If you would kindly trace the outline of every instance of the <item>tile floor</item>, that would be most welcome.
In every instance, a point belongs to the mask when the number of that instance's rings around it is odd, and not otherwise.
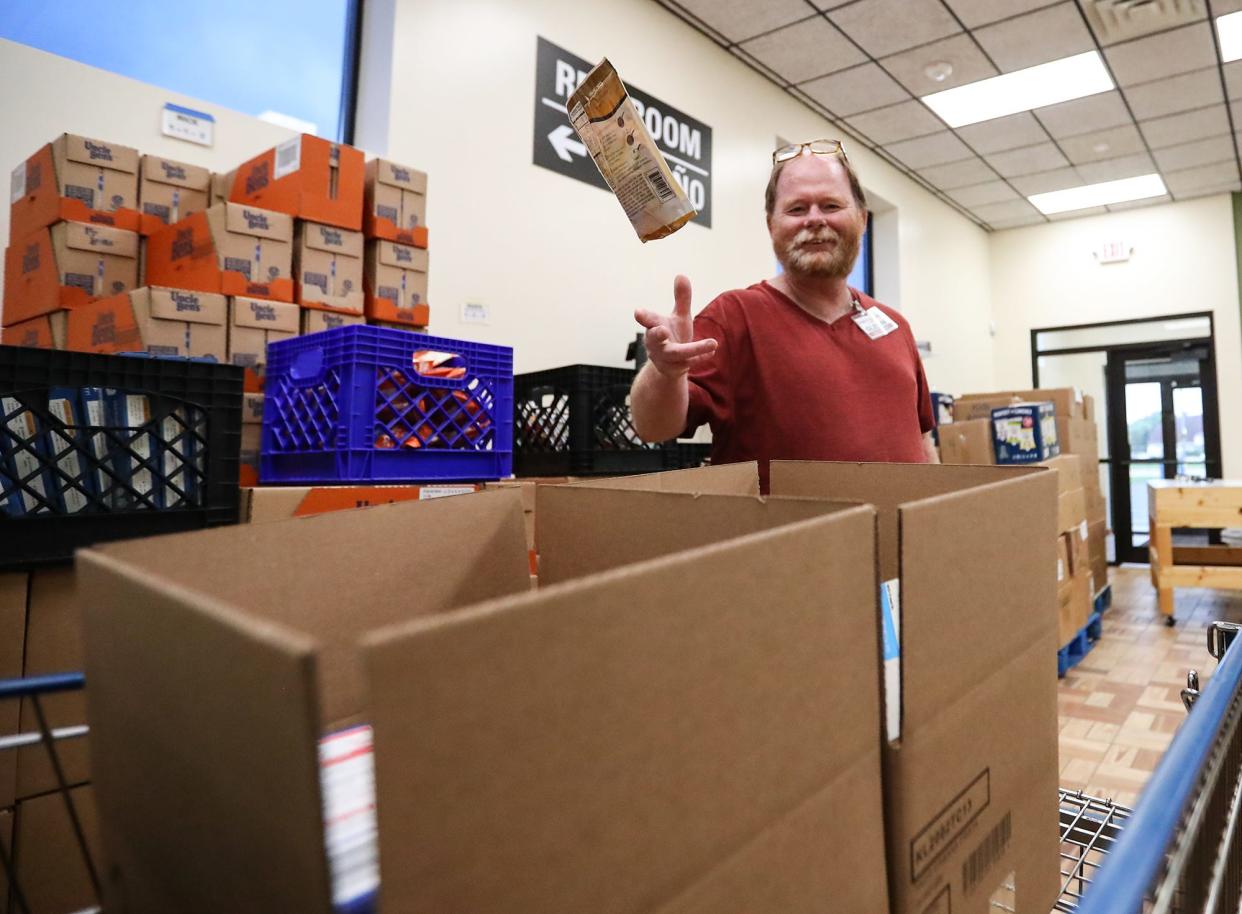
[[[1242,623],[1242,592],[1204,589],[1176,589],[1176,627],[1168,628],[1157,607],[1156,593],[1150,582],[1146,566],[1112,568],[1113,606],[1103,614],[1103,635],[1088,655],[1059,683],[1060,785],[1132,806],[1186,714],[1180,696],[1189,669],[1197,669],[1204,684],[1217,663],[1206,651],[1206,626],[1215,619]]]

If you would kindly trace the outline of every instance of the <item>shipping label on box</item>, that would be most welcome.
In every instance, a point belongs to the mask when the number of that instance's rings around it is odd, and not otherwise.
[[[362,229],[363,190],[365,165],[363,153],[355,148],[302,133],[239,166],[230,197],[234,201],[244,202],[304,219],[357,231]]]
[[[138,152],[132,148],[71,134],[64,134],[16,167],[11,176],[10,239],[18,239],[63,219],[135,231],[139,229],[138,196]]]
[[[142,159],[139,189],[139,198],[143,217],[142,232],[149,235],[166,225],[173,224],[194,213],[206,210],[209,205],[211,173],[208,169],[151,155],[144,155]]]
[[[368,237],[385,239],[422,248],[427,248],[426,215],[426,199],[427,177],[423,172],[382,159],[374,159],[366,163],[366,179],[364,231]]]
[[[428,285],[428,251],[421,249],[381,240],[368,242],[365,267],[366,313],[368,317],[389,322],[412,325],[426,324],[426,301]]]
[[[138,234],[105,226],[61,221],[47,229],[39,229],[6,249],[3,320],[7,324],[16,323],[66,308],[78,306],[101,297],[120,293],[136,287],[138,282]]]
[[[285,301],[293,301],[292,262],[293,222],[288,215],[234,203],[223,203],[192,215],[153,234],[147,242],[147,280],[150,285]]]
[[[1031,403],[992,410],[991,417],[996,464],[1018,464],[1042,462],[1058,455],[1054,407],[1052,403]]]
[[[297,301],[305,308],[331,308],[362,316],[364,303],[363,280],[363,233],[322,224],[300,221],[297,226],[294,249],[294,267]]]

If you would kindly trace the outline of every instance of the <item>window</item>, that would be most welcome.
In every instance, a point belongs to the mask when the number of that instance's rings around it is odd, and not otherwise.
[[[218,0],[201,4],[171,4],[147,0],[102,4],[94,0],[8,0],[0,5],[0,37],[27,45],[234,110],[333,139],[343,139],[346,118],[341,117],[353,100],[353,33],[361,0]]]

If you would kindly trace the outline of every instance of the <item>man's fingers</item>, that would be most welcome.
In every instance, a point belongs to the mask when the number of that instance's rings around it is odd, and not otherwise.
[[[685,362],[698,356],[704,356],[713,354],[717,347],[717,342],[711,338],[688,343],[670,343],[662,347],[660,354],[665,361],[672,361]]]
[[[649,310],[640,308],[635,310],[634,315],[636,321],[645,328],[652,329],[662,324],[666,320],[663,316]]]
[[[685,276],[680,274],[675,277],[674,284],[674,316],[688,319],[691,315],[691,287],[690,280]]]

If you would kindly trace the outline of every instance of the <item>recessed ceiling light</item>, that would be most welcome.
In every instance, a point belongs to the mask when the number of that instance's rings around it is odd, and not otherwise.
[[[1091,51],[924,96],[922,100],[950,126],[954,128],[1112,90],[1114,86],[1098,51]]]
[[[1101,154],[1108,152],[1110,148],[1109,144],[1106,142],[1098,142],[1092,147],[1094,153]]]
[[[937,61],[927,65],[924,69],[924,74],[930,79],[936,82],[944,82],[954,71],[952,64],[946,61]]]
[[[1043,213],[1047,215],[1159,196],[1166,193],[1165,185],[1158,174],[1152,174],[1082,186],[1029,196],[1028,200]]]
[[[1222,62],[1227,63],[1235,60],[1242,59],[1242,11],[1221,15],[1215,21],[1219,39]]]

